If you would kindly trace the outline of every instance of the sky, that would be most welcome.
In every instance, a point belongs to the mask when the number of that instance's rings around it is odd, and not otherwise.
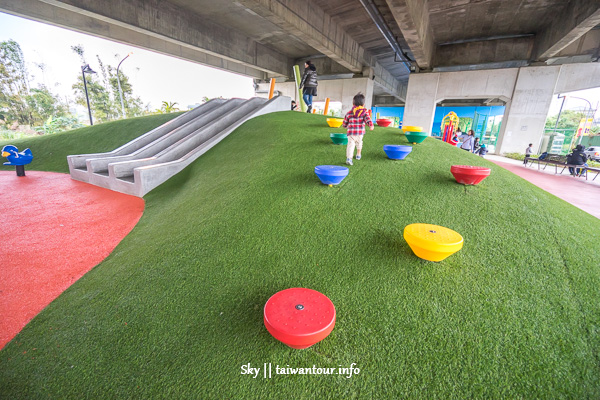
[[[254,96],[253,79],[153,52],[42,23],[33,21],[0,12],[0,41],[12,39],[19,43],[24,54],[28,71],[34,78],[32,87],[36,87],[38,83],[44,84],[63,99],[67,96],[74,100],[73,84],[81,73],[81,60],[70,48],[75,45],[82,45],[85,51],[86,60],[94,71],[100,71],[96,54],[106,63],[116,67],[121,59],[133,51],[132,55],[121,64],[120,70],[128,76],[133,87],[134,96],[140,97],[144,103],[151,103],[151,109],[160,108],[162,101],[177,102],[179,108],[186,109],[190,105],[201,103],[203,97],[249,98]],[[45,64],[44,72],[35,64]]]
[[[596,110],[595,115],[595,119],[600,118],[600,88],[593,88],[595,89],[590,89],[560,94],[560,96],[567,96],[564,102],[563,110],[574,110],[586,113],[590,113],[590,105],[592,110]],[[550,116],[557,115],[563,102],[563,97],[559,98],[556,94],[552,101],[549,113]]]
[[[68,97],[74,99],[72,87],[81,72],[81,60],[70,48],[74,45],[82,45],[85,50],[86,58],[92,69],[100,71],[95,55],[99,55],[103,62],[116,66],[123,57],[133,50],[133,55],[123,62],[121,69],[130,79],[135,96],[140,97],[145,104],[150,103],[150,109],[160,108],[162,101],[177,102],[179,108],[186,109],[192,105],[200,103],[203,97],[248,98],[254,96],[252,79],[224,71],[127,45],[2,13],[0,13],[0,41],[12,39],[18,42],[22,48],[29,72],[33,76],[34,88],[39,83],[43,83],[62,98]],[[569,95],[587,99],[595,110],[600,102],[600,88],[569,93]],[[589,106],[587,102],[574,98],[570,98],[565,101],[564,110],[571,109],[582,110]],[[562,100],[554,96],[548,115],[558,114]],[[35,64],[45,64],[45,72],[41,71]],[[596,118],[600,118],[600,111],[596,111]]]

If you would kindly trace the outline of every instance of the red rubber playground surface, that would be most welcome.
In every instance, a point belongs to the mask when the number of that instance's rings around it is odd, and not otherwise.
[[[26,177],[17,177],[15,171],[0,171],[0,213],[2,220],[0,231],[0,349],[4,347],[30,320],[71,285],[110,254],[117,245],[134,227],[143,213],[145,203],[142,199],[73,180],[66,174],[32,171],[26,171]]]

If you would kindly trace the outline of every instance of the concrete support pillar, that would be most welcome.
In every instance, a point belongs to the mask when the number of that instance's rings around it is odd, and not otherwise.
[[[543,136],[545,123],[550,107],[560,71],[560,66],[545,67],[534,67],[520,68],[511,100],[507,107],[496,146],[496,154],[515,152],[524,153],[529,143],[533,143],[535,149]]]
[[[342,110],[344,113],[348,111],[353,107],[352,100],[354,96],[360,92],[365,95],[365,108],[371,108],[373,96],[373,80],[364,76],[363,78],[342,79],[328,80],[320,81],[318,89],[318,100],[323,102],[325,98],[329,98],[333,101],[342,101]]]
[[[365,95],[365,107],[369,109],[372,105],[374,83],[371,78],[363,77],[359,78],[324,80],[319,80],[318,87],[318,96],[312,101],[321,102],[328,98],[333,102],[342,102],[342,112],[349,111],[352,107],[352,100],[355,95],[360,92]],[[295,82],[276,82],[275,90],[284,96],[288,96],[297,101],[299,101],[295,87]],[[269,84],[260,84],[256,96],[267,97],[266,89]]]
[[[406,102],[403,120],[403,126],[419,126],[423,127],[424,131],[430,133],[432,126],[436,107],[438,86],[440,77],[440,73],[427,73],[425,74],[411,74],[409,80]]]

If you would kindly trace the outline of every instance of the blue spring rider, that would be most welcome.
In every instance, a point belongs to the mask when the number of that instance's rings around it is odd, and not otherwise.
[[[28,164],[32,162],[33,156],[31,150],[28,148],[21,152],[18,152],[18,147],[11,145],[7,145],[3,147],[1,155],[7,158],[8,162],[6,162],[2,165],[12,165],[16,166],[16,170],[17,176],[25,176],[25,170],[24,165]]]

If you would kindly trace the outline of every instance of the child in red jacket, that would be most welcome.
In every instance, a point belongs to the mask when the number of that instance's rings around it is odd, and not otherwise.
[[[352,159],[354,154],[355,146],[357,150],[356,160],[360,160],[361,158],[363,136],[365,133],[365,125],[368,125],[372,131],[374,126],[367,110],[364,106],[365,102],[365,96],[361,93],[359,93],[353,97],[353,108],[346,115],[342,126],[348,129],[347,138],[348,136],[348,143],[346,153],[346,164],[353,165]]]

